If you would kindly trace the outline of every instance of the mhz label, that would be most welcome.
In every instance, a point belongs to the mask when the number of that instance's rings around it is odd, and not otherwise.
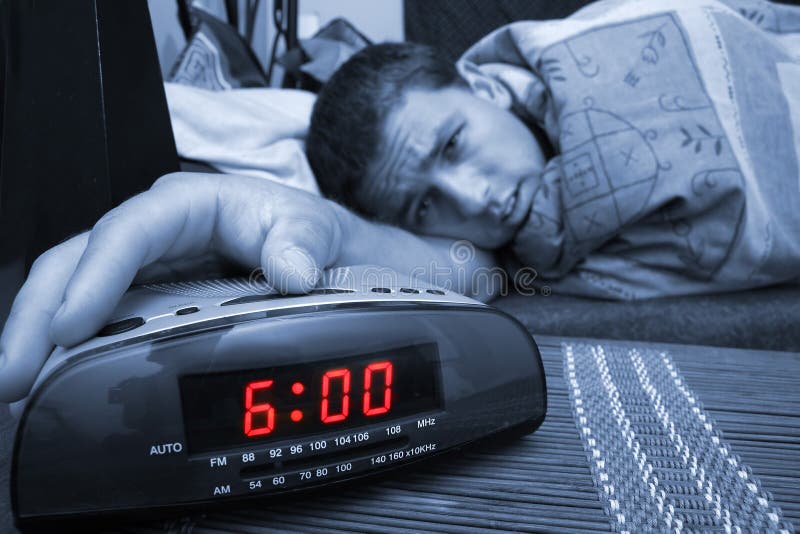
[[[434,417],[426,417],[428,418],[424,418],[417,421],[417,428],[420,429],[435,426],[436,422],[436,418]]]

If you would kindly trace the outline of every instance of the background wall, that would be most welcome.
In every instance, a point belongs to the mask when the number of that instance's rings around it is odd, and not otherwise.
[[[339,17],[345,17],[374,42],[403,40],[403,0],[298,0],[299,22],[298,32],[301,38],[309,36],[333,19]],[[177,8],[175,0],[148,0],[153,27],[163,75],[167,74],[186,42],[177,19]],[[252,47],[265,69],[269,59],[274,32],[272,21],[273,0],[261,0],[255,26]],[[223,0],[195,0],[194,4],[200,6],[224,20],[226,19]],[[245,0],[239,0],[240,19],[243,18]],[[244,33],[242,20],[240,20],[240,33]],[[279,52],[283,49],[281,41]]]
[[[301,14],[316,14],[319,18],[322,25],[339,16],[346,18],[368,37],[375,42],[403,40],[403,0],[299,0],[299,10]]]

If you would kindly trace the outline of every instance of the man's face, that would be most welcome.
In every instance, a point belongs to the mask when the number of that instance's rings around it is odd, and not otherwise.
[[[532,132],[513,114],[473,94],[466,87],[447,87],[442,89],[413,89],[406,93],[406,98],[387,117],[379,151],[358,194],[359,203],[373,214],[417,233],[469,240],[481,247],[496,248],[508,243],[527,218],[544,159],[541,148]]]

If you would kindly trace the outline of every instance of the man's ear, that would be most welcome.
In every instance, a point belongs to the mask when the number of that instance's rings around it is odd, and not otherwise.
[[[469,86],[472,92],[477,96],[493,103],[505,109],[511,109],[513,98],[506,86],[496,78],[484,71],[474,63],[466,60],[462,60],[457,63],[457,68],[461,76]]]

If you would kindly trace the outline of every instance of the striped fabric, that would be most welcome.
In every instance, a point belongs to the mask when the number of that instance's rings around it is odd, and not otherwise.
[[[685,382],[667,351],[646,349],[636,346],[564,343],[563,347],[565,372],[574,416],[598,490],[614,529],[621,532],[666,531],[721,529],[727,532],[789,532],[793,529],[751,470],[723,439],[716,425]]]

